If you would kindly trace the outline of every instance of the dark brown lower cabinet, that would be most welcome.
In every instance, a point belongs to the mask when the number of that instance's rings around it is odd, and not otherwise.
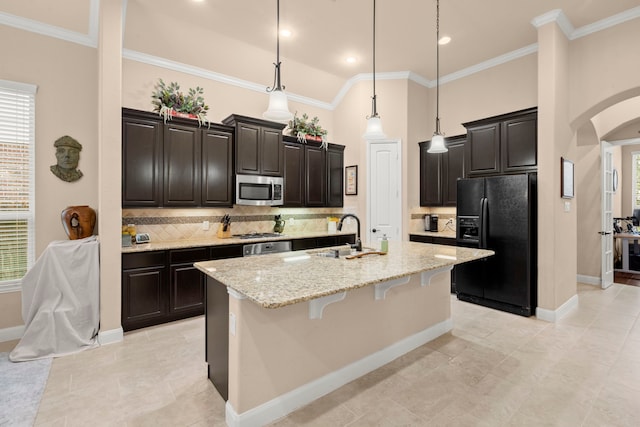
[[[125,331],[161,323],[168,313],[166,278],[167,280],[165,251],[148,252],[131,254],[123,254],[122,263],[123,270],[122,277],[122,309],[121,313],[122,325]]]
[[[205,286],[203,274],[193,266],[193,262],[203,261],[208,259],[208,248],[202,246],[201,248],[170,250],[169,253],[170,267],[169,300],[169,313],[177,317],[183,317],[194,316],[204,314],[204,290]]]
[[[122,255],[122,310],[121,319],[123,330],[127,331],[155,325],[204,314],[205,304],[205,279],[203,274],[193,266],[194,262],[242,256],[242,244],[210,247],[204,247],[134,253],[126,253]]]
[[[292,250],[302,250],[326,247],[336,246],[355,243],[355,234],[344,234],[346,235],[327,236],[323,237],[311,238],[296,239],[292,241]]]

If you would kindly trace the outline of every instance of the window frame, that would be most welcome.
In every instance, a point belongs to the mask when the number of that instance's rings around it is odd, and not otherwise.
[[[632,187],[631,189],[632,195],[632,211],[636,209],[640,209],[640,203],[635,203],[640,200],[640,187],[637,182],[638,178],[640,178],[638,169],[640,168],[640,151],[632,151],[631,154]]]
[[[22,136],[28,145],[28,171],[29,181],[25,188],[28,188],[28,194],[26,198],[28,201],[28,208],[24,210],[0,210],[0,220],[27,220],[27,261],[26,272],[32,267],[35,261],[35,178],[35,129],[36,111],[35,106],[37,89],[36,85],[10,81],[0,79],[0,91],[9,98],[12,94],[14,95],[27,96],[27,102],[24,103],[26,107],[22,119],[28,126],[23,126],[21,130],[16,127],[16,133],[22,132]],[[21,286],[22,278],[6,280],[0,281],[0,293],[21,291]],[[12,110],[7,109],[8,112]],[[13,142],[9,140],[8,143]]]

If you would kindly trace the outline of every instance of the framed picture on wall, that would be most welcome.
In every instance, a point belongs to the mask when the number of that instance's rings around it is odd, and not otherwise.
[[[357,165],[352,165],[354,166],[349,166],[345,167],[345,195],[357,195]]]
[[[561,158],[561,198],[574,198],[574,166],[573,162],[562,157]]]

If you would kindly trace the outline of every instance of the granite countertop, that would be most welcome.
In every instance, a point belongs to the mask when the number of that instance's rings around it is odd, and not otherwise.
[[[235,237],[227,238],[219,238],[215,237],[202,239],[186,239],[170,241],[162,241],[139,244],[135,244],[129,247],[122,247],[122,253],[133,253],[160,250],[179,249],[195,247],[238,244],[244,244],[269,241],[286,240],[343,235],[352,235],[356,233],[347,231],[330,233],[325,231],[319,231],[317,232],[302,232],[286,233],[276,237],[271,237],[244,239]]]
[[[278,308],[402,277],[478,259],[493,255],[494,251],[478,249],[410,242],[390,241],[388,255],[368,255],[361,258],[348,260],[343,257],[337,259],[318,256],[317,252],[326,252],[329,248],[256,256],[249,258],[237,258],[200,262],[193,264],[200,270],[206,274],[265,308]]]
[[[450,238],[455,239],[456,237],[456,233],[455,231],[447,230],[443,230],[445,231],[436,232],[426,231],[412,232],[408,234],[413,235],[426,236],[435,237]]]

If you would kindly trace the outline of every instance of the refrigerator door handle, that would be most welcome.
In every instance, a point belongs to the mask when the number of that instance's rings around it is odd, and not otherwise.
[[[479,246],[482,250],[487,248],[487,198],[483,197],[481,200],[480,219],[479,242]]]

